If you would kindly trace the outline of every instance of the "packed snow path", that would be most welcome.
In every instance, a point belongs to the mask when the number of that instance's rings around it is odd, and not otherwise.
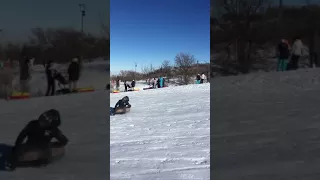
[[[0,154],[4,151],[2,143],[12,145],[22,129],[30,120],[35,119],[44,111],[53,108],[55,108],[60,111],[62,119],[61,129],[69,139],[69,143],[66,148],[66,154],[64,158],[45,167],[41,168],[19,168],[13,172],[7,172],[0,169],[0,180],[32,180],[36,179],[51,180],[103,180],[108,179],[109,175],[108,167],[109,165],[109,146],[108,141],[109,127],[109,123],[107,122],[109,101],[108,96],[108,92],[104,91],[99,92],[87,93],[50,97],[34,98],[27,100],[5,101],[0,99],[0,114],[1,120],[0,125],[1,129],[0,134]],[[3,163],[1,159],[0,155],[0,163]]]
[[[116,180],[135,179],[133,180],[152,179],[166,179],[170,180],[187,179],[197,179],[199,180],[210,179],[210,88],[210,84],[204,84],[202,85],[192,85],[150,90],[135,92],[128,92],[116,94],[111,94],[111,107],[123,96],[129,96],[132,107],[130,112],[124,115],[111,116],[110,129],[110,151],[111,179]]]
[[[211,107],[212,107],[211,122],[212,123],[211,136],[212,147],[211,152],[212,156],[211,167],[213,170],[212,179],[227,180],[234,180],[238,179],[251,180],[278,180],[282,179],[297,180],[320,180],[319,170],[320,162],[320,112],[319,108],[320,102],[320,73],[319,69],[310,69],[288,72],[252,74],[245,76],[219,78],[212,80]]]

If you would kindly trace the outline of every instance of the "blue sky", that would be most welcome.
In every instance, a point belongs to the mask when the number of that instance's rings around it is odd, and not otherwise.
[[[110,63],[111,73],[119,73],[120,70],[134,70],[134,64],[137,63],[137,71],[141,71],[141,67],[148,66],[151,64],[155,67],[161,65],[162,61],[169,60],[174,63],[174,56],[180,52],[190,53],[196,57],[199,61],[209,61],[210,57],[210,26],[209,22],[210,14],[210,0],[119,0],[111,0],[110,5],[110,33],[111,37],[110,58]]]
[[[3,29],[3,33],[0,33],[0,42],[13,41],[23,41],[27,40],[32,28],[40,27],[41,28],[56,28],[65,27],[79,29],[80,31],[81,23],[79,3],[84,3],[87,7],[87,13],[84,19],[84,31],[99,35],[101,31],[99,17],[109,26],[110,6],[110,0],[60,0],[49,1],[37,0],[11,0],[1,2],[0,11],[0,29]]]

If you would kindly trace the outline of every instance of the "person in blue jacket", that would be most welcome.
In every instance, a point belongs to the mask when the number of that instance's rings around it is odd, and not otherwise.
[[[159,80],[160,78],[160,82],[159,85],[160,83],[160,88],[162,88],[164,83],[164,78],[160,76]]]

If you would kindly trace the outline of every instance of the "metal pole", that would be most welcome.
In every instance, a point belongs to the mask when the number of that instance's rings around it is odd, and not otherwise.
[[[279,0],[279,14],[278,18],[281,19],[282,19],[283,9],[283,0]]]
[[[81,16],[81,31],[83,34],[83,16]]]
[[[135,69],[134,80],[135,80],[136,73],[137,63],[135,63]]]
[[[79,4],[79,6],[81,14],[81,32],[83,33],[84,19],[85,14],[86,16],[86,8],[85,4]]]

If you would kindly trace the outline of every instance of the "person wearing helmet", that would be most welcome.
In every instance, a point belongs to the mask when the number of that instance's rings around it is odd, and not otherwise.
[[[23,129],[20,133],[15,142],[12,152],[11,160],[7,161],[7,166],[10,170],[14,170],[17,166],[25,164],[32,165],[46,165],[52,161],[54,157],[63,156],[64,152],[64,148],[68,141],[67,137],[62,133],[58,127],[61,125],[61,120],[59,110],[51,109],[41,114],[37,120],[33,120],[28,123]],[[58,141],[51,142],[54,137]],[[25,139],[27,139],[25,143]]]
[[[110,110],[111,115],[117,114],[123,114],[129,111],[130,111],[131,105],[129,102],[129,98],[130,97],[126,96],[124,97],[118,101],[113,109],[113,110],[114,111]],[[113,114],[112,113],[113,111]]]

